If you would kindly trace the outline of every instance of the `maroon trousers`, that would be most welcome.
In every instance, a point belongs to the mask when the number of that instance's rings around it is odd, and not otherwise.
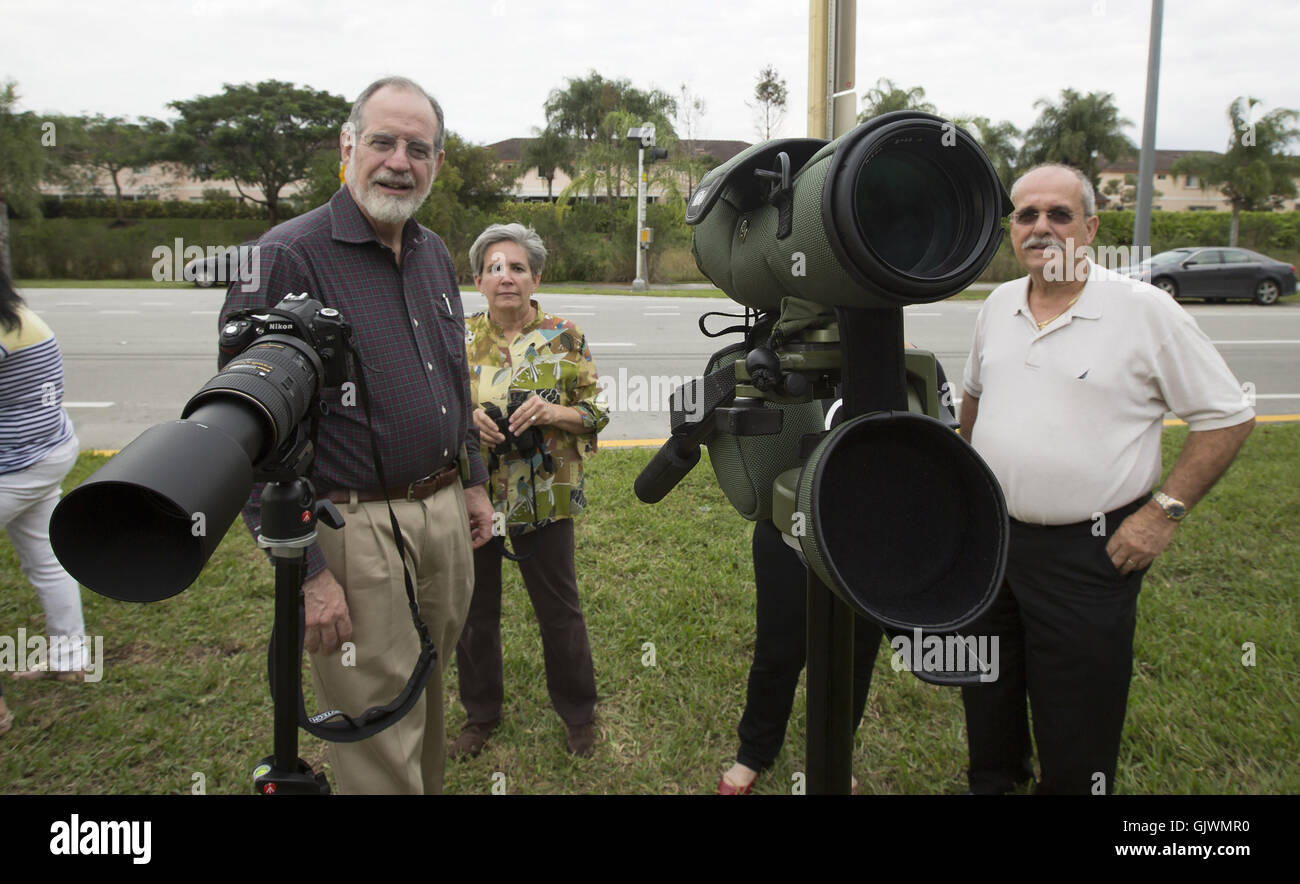
[[[596,693],[591,650],[578,595],[574,558],[574,520],[562,519],[510,540],[515,555],[529,555],[518,564],[540,626],[548,690],[553,706],[567,726],[583,725],[593,721]],[[456,650],[459,691],[471,725],[499,721],[503,702],[503,672],[500,630],[501,610],[501,546],[496,539],[474,551],[475,583],[468,616]]]

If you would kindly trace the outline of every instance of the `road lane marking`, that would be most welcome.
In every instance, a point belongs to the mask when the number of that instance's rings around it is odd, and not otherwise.
[[[1211,343],[1215,345],[1243,345],[1260,344],[1279,345],[1300,344],[1300,339],[1261,339],[1259,340],[1212,340]]]
[[[190,310],[191,315],[220,315],[220,310]]]
[[[138,315],[142,311],[136,310],[102,310],[97,311],[101,314],[110,315],[132,315],[130,314]]]
[[[601,342],[597,343],[593,342],[589,342],[589,346],[593,349],[598,349],[604,347],[634,347],[638,345],[636,343],[620,342]]]
[[[116,403],[109,401],[63,401],[64,408],[104,408],[113,406]]]

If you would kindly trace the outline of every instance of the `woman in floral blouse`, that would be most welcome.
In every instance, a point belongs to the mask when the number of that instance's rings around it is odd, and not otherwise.
[[[583,460],[597,453],[597,434],[609,421],[608,409],[597,388],[597,376],[584,335],[574,323],[542,311],[532,295],[538,287],[547,252],[537,232],[518,224],[488,226],[469,249],[476,287],[486,298],[489,310],[466,317],[471,393],[483,454],[491,472],[489,491],[495,509],[494,534],[508,534],[540,626],[549,695],[566,726],[568,751],[585,758],[593,754],[596,692],[590,646],[578,596],[572,519],[586,507],[583,483]],[[499,723],[503,700],[502,654],[500,636],[502,538],[475,551],[475,587],[468,618],[457,649],[459,688],[468,719],[450,752],[453,759],[477,755]]]

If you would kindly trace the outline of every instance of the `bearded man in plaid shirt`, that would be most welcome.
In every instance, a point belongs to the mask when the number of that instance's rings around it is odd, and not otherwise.
[[[419,610],[439,653],[424,695],[401,720],[376,735],[356,742],[328,744],[337,787],[343,793],[440,793],[444,766],[443,663],[458,642],[474,584],[472,549],[490,540],[493,508],[482,485],[487,479],[472,418],[462,307],[453,263],[440,237],[412,220],[442,166],[445,126],[442,108],[417,83],[393,76],[372,83],[357,100],[339,136],[345,183],[327,204],[274,228],[259,239],[260,283],[252,293],[231,285],[221,319],[238,310],[275,305],[284,295],[305,293],[340,311],[352,330],[352,344],[368,383],[368,404],[347,389],[326,390],[311,477],[319,495],[337,502],[347,524],[339,531],[320,524],[317,544],[307,551],[305,584],[306,646],[311,656],[317,707],[357,716],[398,696],[420,652],[388,513],[390,503],[400,525],[414,579]],[[244,512],[251,529],[259,523],[259,487]],[[457,463],[463,446],[471,471],[463,480]],[[385,488],[376,471],[372,435],[383,467]]]

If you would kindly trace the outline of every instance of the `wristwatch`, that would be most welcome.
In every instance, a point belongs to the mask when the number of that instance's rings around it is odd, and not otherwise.
[[[1161,491],[1157,491],[1152,495],[1155,501],[1165,513],[1166,518],[1179,523],[1188,514],[1188,507],[1181,501]]]

